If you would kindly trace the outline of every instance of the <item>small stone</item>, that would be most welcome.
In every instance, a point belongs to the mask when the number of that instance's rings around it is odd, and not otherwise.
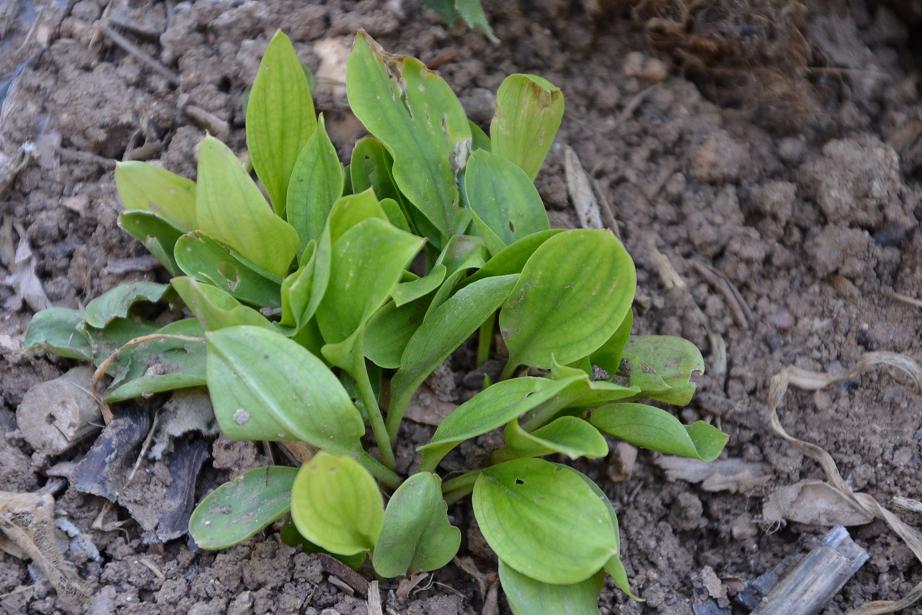
[[[644,54],[640,52],[635,51],[629,53],[625,58],[623,69],[624,75],[628,77],[640,77],[643,73],[645,58]]]
[[[644,61],[642,75],[643,79],[656,83],[663,81],[669,76],[669,67],[662,61],[655,58],[650,58]]]
[[[805,141],[801,138],[795,137],[782,138],[778,145],[778,155],[782,160],[791,164],[797,164],[803,159],[806,149]]]
[[[625,442],[618,442],[615,446],[609,458],[609,464],[607,467],[607,476],[614,482],[622,482],[628,480],[632,475],[638,453],[637,448]]]
[[[758,529],[753,521],[752,517],[747,513],[742,513],[731,522],[731,534],[734,539],[738,541],[748,540],[754,538],[758,535]]]

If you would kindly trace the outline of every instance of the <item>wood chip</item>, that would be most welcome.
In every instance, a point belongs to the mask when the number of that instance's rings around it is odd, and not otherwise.
[[[383,615],[383,610],[379,586],[379,582],[376,580],[369,583],[367,602],[367,607],[368,615]]]
[[[590,177],[583,167],[575,151],[569,146],[564,146],[564,155],[565,173],[569,196],[574,207],[581,227],[589,229],[599,229],[603,227],[599,205],[593,190]]]
[[[367,579],[345,564],[333,557],[327,554],[319,554],[318,557],[322,568],[330,577],[331,582],[337,584],[333,581],[334,577],[338,581],[347,585],[357,593],[363,596],[367,596],[369,589],[369,583]]]
[[[738,458],[731,458],[708,463],[692,459],[669,456],[659,456],[653,461],[656,465],[666,471],[668,480],[680,480],[692,483],[701,483],[703,490],[712,492],[725,491],[733,493],[747,493],[764,484],[770,478],[765,475],[765,465],[747,462]]]

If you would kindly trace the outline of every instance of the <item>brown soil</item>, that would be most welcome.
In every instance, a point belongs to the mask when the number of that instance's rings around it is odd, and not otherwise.
[[[899,17],[882,4],[843,0],[791,4],[792,13],[772,15],[772,2],[717,2],[720,9],[675,16],[677,2],[486,2],[500,45],[492,46],[480,34],[442,24],[416,0],[306,3],[301,0],[156,2],[112,1],[108,16],[142,26],[128,38],[179,76],[175,85],[93,32],[107,0],[38,0],[33,5],[0,0],[0,25],[7,5],[14,15],[0,43],[0,215],[24,228],[37,259],[37,272],[51,303],[76,307],[116,284],[137,278],[162,279],[165,273],[149,266],[144,249],[119,231],[111,159],[140,152],[189,177],[194,173],[194,148],[205,127],[182,109],[193,104],[229,125],[228,143],[243,149],[242,97],[272,31],[284,28],[315,73],[324,78],[354,31],[364,27],[387,48],[435,62],[476,121],[489,120],[496,87],[509,72],[537,72],[562,87],[566,95],[566,119],[538,184],[556,224],[575,225],[564,176],[563,145],[572,146],[597,182],[639,267],[636,330],[686,336],[703,348],[709,366],[697,397],[682,418],[713,417],[732,437],[725,456],[760,465],[768,481],[737,493],[707,491],[698,485],[669,481],[649,453],[641,452],[628,479],[616,456],[579,466],[597,477],[619,510],[626,567],[644,604],[631,603],[610,588],[604,592],[602,613],[689,613],[710,594],[726,608],[742,582],[797,559],[826,529],[797,523],[778,528],[761,523],[762,500],[777,487],[820,476],[818,467],[768,431],[765,401],[768,378],[786,365],[843,371],[868,350],[891,350],[922,360],[922,309],[892,299],[890,291],[922,298],[922,154],[918,51],[908,33],[912,10]],[[104,501],[69,488],[58,497],[57,514],[80,529],[67,552],[91,590],[90,613],[365,613],[365,600],[330,583],[318,557],[297,553],[268,533],[221,554],[197,552],[181,540],[150,545],[122,508],[109,515],[128,522],[113,532],[90,529]],[[830,450],[850,485],[889,505],[894,496],[921,499],[922,397],[902,380],[880,371],[815,394],[790,393],[781,420],[792,434]],[[3,310],[0,323],[0,490],[29,491],[46,484],[48,469],[87,450],[58,459],[34,453],[16,431],[15,411],[29,387],[62,374],[72,363],[18,352],[31,310]],[[851,531],[872,558],[825,610],[837,614],[871,599],[897,599],[922,578],[922,568],[882,523],[874,522]],[[479,613],[485,601],[471,577],[450,565],[402,604],[392,583],[382,583],[385,608],[402,613]],[[0,554],[0,612],[11,613],[81,612],[58,599],[36,567]],[[316,97],[339,146],[348,149],[361,127],[343,112],[342,89],[322,78]],[[455,521],[467,527],[463,549],[486,574],[496,568],[464,505],[455,508]],[[257,451],[215,444],[215,466],[201,482],[211,485],[237,464],[253,464]],[[698,265],[709,265],[726,276],[752,311],[746,318],[707,283]],[[32,142],[35,155],[4,194],[4,171],[23,143]],[[687,291],[665,287],[658,273],[658,250],[687,283]],[[10,272],[10,256],[0,249],[0,281]],[[726,369],[719,364],[719,338],[726,344]],[[7,303],[13,290],[0,284],[0,303]],[[40,25],[21,46],[40,8]],[[671,28],[668,42],[654,26]],[[456,397],[466,393],[458,372]],[[476,444],[459,454],[477,455]]]

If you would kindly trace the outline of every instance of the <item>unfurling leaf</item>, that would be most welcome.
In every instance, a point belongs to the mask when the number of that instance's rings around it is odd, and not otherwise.
[[[189,519],[189,532],[199,547],[206,550],[223,549],[234,545],[247,539],[285,515],[290,510],[292,486],[298,471],[295,467],[271,466],[251,470],[211,491],[198,505]]]
[[[526,74],[515,74],[505,78],[498,91],[496,111],[490,126],[490,136],[493,152],[517,164],[532,180],[536,177],[552,144],[561,122],[564,110],[563,94],[561,90],[542,77]]]
[[[476,519],[485,539],[501,560],[518,572],[543,583],[558,584],[573,584],[582,582],[596,574],[618,549],[615,529],[608,508],[576,470],[539,459],[518,459],[487,468],[481,473],[475,484],[472,501]]]
[[[631,385],[640,388],[644,396],[664,403],[681,406],[690,402],[697,386],[689,379],[694,373],[704,373],[704,361],[699,349],[687,340],[673,336],[634,336],[629,339],[623,349],[622,358],[629,364]]]
[[[382,497],[372,476],[356,460],[320,452],[301,467],[293,486],[291,497],[291,514],[298,531],[308,540],[330,552],[342,555],[352,555],[373,549],[378,540],[384,517],[384,507]]]
[[[704,461],[712,461],[718,457],[729,437],[715,427],[703,421],[697,421],[690,425],[684,425],[669,412],[652,406],[636,403],[614,403],[602,406],[593,411],[590,421],[599,429],[615,437],[640,447],[667,454],[698,459]]]
[[[317,127],[301,151],[293,168],[288,186],[286,213],[286,218],[299,234],[302,250],[308,241],[318,239],[334,204],[343,194],[344,182],[344,173],[335,148],[330,140],[322,116]]]
[[[246,117],[246,130],[247,146],[254,169],[268,192],[275,211],[280,215],[285,212],[289,180],[298,157],[317,125],[313,103],[306,73],[288,37],[278,30],[267,47],[247,102]]]
[[[374,550],[373,564],[376,572],[386,578],[402,576],[416,572],[436,570],[449,562],[457,552],[461,539],[461,531],[450,524],[447,515],[447,505],[442,496],[441,481],[438,476],[430,473],[417,473],[405,481],[392,495],[385,510],[382,528]]]

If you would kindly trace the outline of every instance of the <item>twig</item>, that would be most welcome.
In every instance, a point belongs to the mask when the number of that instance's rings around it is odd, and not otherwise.
[[[17,54],[27,47],[35,33],[42,16],[45,7],[41,7],[37,10],[35,18],[23,41],[15,51],[13,55]]]
[[[922,300],[917,299],[903,294],[897,293],[893,291],[890,291],[885,294],[898,301],[912,305],[916,307],[922,308]]]
[[[367,607],[368,615],[383,615],[382,602],[379,587],[379,582],[376,580],[370,583],[368,588]]]
[[[108,22],[122,29],[143,37],[155,42],[159,40],[162,33],[163,32],[146,27],[129,20],[116,17],[109,17]]]
[[[361,575],[337,559],[325,553],[317,556],[320,562],[322,568],[331,578],[335,577],[339,580],[344,582],[357,593],[366,597],[368,593],[369,582]]]
[[[137,562],[149,569],[160,581],[164,581],[166,578],[163,572],[152,562],[148,559],[143,557],[138,560]]]
[[[230,127],[228,123],[209,112],[195,105],[188,104],[183,106],[183,110],[186,115],[202,128],[203,128],[213,135],[221,139],[226,139],[230,132]]]
[[[695,269],[705,280],[711,286],[723,296],[736,323],[744,329],[749,329],[749,324],[753,317],[752,311],[739,292],[726,276],[712,267],[697,261],[691,262]]]
[[[154,415],[148,434],[145,439],[130,473],[127,478],[122,488],[130,483],[135,475],[150,447],[154,437],[161,413],[157,412]]]
[[[108,25],[108,23],[102,23],[100,30],[114,43],[130,54],[134,56],[141,62],[163,77],[173,85],[180,85],[180,80],[179,75],[158,62],[121,34]]]
[[[63,158],[83,162],[94,163],[107,168],[114,168],[117,162],[115,159],[105,157],[85,151],[70,149],[58,146],[56,150]]]

